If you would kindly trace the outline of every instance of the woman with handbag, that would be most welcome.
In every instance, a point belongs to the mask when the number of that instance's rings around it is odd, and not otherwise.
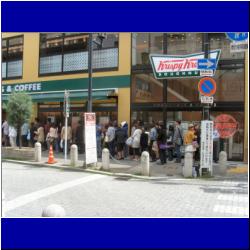
[[[167,147],[166,140],[166,131],[163,124],[161,124],[160,127],[157,140],[159,145],[159,150],[161,165],[167,164],[166,163],[166,151]]]

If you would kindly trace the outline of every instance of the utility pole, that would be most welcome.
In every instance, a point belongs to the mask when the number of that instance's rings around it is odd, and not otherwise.
[[[208,33],[203,33],[204,47],[204,58],[207,59],[209,58],[209,38]],[[203,120],[210,120],[210,104],[205,104],[203,107]]]
[[[88,112],[92,112],[92,60],[93,44],[93,34],[91,33],[89,33],[88,54],[88,73],[89,77],[88,88],[88,106],[87,110]]]

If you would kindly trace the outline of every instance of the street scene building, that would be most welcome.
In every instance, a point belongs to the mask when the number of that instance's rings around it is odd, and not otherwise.
[[[106,123],[110,121],[127,122],[130,127],[133,121],[140,120],[149,125],[154,121],[163,121],[168,126],[178,120],[182,120],[182,125],[186,130],[189,123],[198,123],[207,115],[212,121],[222,114],[230,115],[237,124],[237,131],[229,138],[221,138],[220,148],[227,152],[229,160],[247,161],[248,144],[247,123],[248,108],[247,104],[248,72],[248,61],[247,52],[230,53],[230,40],[225,33],[102,33],[102,37],[94,33],[95,42],[99,39],[101,43],[93,43],[93,110],[97,117],[97,122]],[[75,130],[80,116],[87,111],[88,85],[88,33],[2,33],[2,101],[6,102],[10,93],[14,91],[24,91],[30,94],[33,102],[32,111],[32,122],[36,117],[45,124],[47,120],[58,123],[63,121],[63,111],[64,91],[68,90],[70,94],[70,114],[72,130]],[[149,58],[149,54],[188,55],[205,51],[205,44],[208,44],[208,51],[221,50],[216,72],[214,76],[217,86],[213,104],[207,114],[199,97],[198,86],[198,79],[190,77],[162,79],[155,79]],[[6,113],[3,108],[1,118],[5,119]]]

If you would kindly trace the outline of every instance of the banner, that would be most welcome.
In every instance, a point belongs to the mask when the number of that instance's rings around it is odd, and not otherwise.
[[[97,162],[97,158],[96,139],[96,114],[94,113],[84,113],[85,129],[85,156],[86,164],[96,163]]]

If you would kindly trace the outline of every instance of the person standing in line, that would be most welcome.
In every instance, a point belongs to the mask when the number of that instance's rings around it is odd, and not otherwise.
[[[21,129],[21,133],[22,145],[23,147],[27,147],[28,145],[28,141],[27,137],[29,132],[29,126],[27,122],[26,122],[22,125]]]
[[[214,127],[213,134],[213,160],[216,164],[217,163],[219,159],[219,155],[220,145],[219,146],[220,139],[220,135],[217,129],[215,128]]]
[[[140,140],[142,131],[140,126],[138,125],[136,125],[136,130],[135,128],[134,132],[132,136],[133,140],[132,144],[133,152],[134,160],[138,161],[140,156]]]
[[[96,124],[96,139],[97,153],[97,157],[100,158],[102,157],[102,148],[101,144],[102,136],[102,127],[99,123],[97,126]]]
[[[45,136],[44,132],[44,128],[39,122],[37,131],[33,132],[35,133],[35,141],[39,142],[40,143],[41,143],[43,151],[45,147],[44,148]]]
[[[113,158],[115,155],[115,126],[114,128],[112,121],[111,123],[110,121],[109,126],[106,133],[107,138],[107,142],[110,153]]]
[[[30,127],[30,143],[31,147],[34,147],[34,142],[35,144],[34,138],[35,134],[34,133],[36,128],[35,127],[34,122],[31,122]]]
[[[117,148],[117,160],[123,160],[124,158],[124,148],[127,136],[126,137],[126,133],[125,130],[121,128],[121,125],[116,129],[115,134],[115,141]]]
[[[126,121],[122,121],[124,122],[121,122],[121,126],[122,130],[124,130],[126,137],[127,140],[128,136],[128,125]],[[124,153],[123,151],[124,158],[128,157],[129,151],[128,153],[129,149],[128,146],[125,142],[124,149]]]
[[[183,132],[181,126],[181,121],[179,120],[175,122],[175,128],[173,142],[176,152],[177,157],[176,159],[176,163],[181,163],[181,147],[183,144]]]
[[[157,139],[157,124],[153,122],[153,125],[152,126],[149,134],[150,140],[149,150],[151,158],[151,162],[157,161],[156,160],[156,154],[154,150],[152,150],[154,142],[155,143]]]
[[[166,140],[166,130],[163,124],[162,123],[159,127],[158,133],[158,137],[157,139],[159,146],[159,150],[161,165],[167,164],[166,163],[166,147],[167,149]]]
[[[9,138],[11,147],[15,147],[17,146],[16,141],[17,135],[17,131],[14,126],[9,126]]]
[[[197,139],[197,136],[195,134],[194,126],[193,124],[189,124],[188,126],[188,130],[185,135],[184,138],[184,142],[185,146],[192,145],[193,145],[193,141]]]
[[[173,159],[173,152],[174,146],[173,146],[174,130],[174,126],[172,125],[170,125],[168,130],[167,137],[167,147],[168,157],[168,161],[172,161]]]
[[[3,133],[4,145],[5,147],[9,145],[9,126],[7,120],[5,120],[2,125]]]
[[[148,151],[148,146],[149,134],[147,130],[148,129],[143,127],[142,129],[142,133],[140,139],[141,153],[145,151]]]
[[[62,127],[61,134],[61,138],[63,141],[63,151],[65,154],[65,146],[67,142],[67,153],[69,153],[70,149],[70,144],[72,141],[72,129],[70,125],[70,124],[69,122],[67,129],[67,138],[66,135],[65,126]]]
[[[82,154],[84,151],[83,135],[84,131],[82,123],[81,119],[80,121],[79,119],[78,124],[76,128],[75,138],[75,142],[78,147],[78,150],[79,154]]]
[[[55,148],[55,150],[58,154],[59,150],[58,147],[56,142],[57,142],[58,133],[57,132],[58,130],[55,124],[53,123],[52,123],[49,131],[47,135],[46,142],[47,140],[47,147],[49,150],[51,144],[54,150]]]

